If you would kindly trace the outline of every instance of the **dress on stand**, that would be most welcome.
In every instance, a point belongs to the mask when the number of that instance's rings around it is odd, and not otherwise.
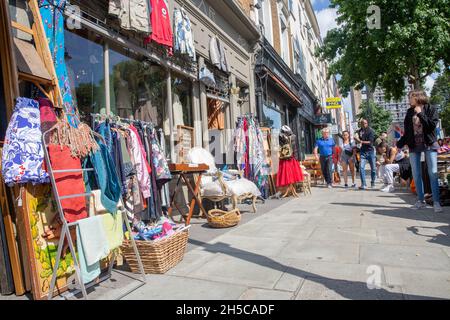
[[[295,140],[295,135],[287,136],[283,134],[280,134],[279,143],[280,141],[280,150],[286,150],[290,147],[291,153],[290,151],[291,156],[286,158],[280,158],[279,162],[279,166],[277,176],[277,181],[276,183],[277,187],[284,187],[293,184],[301,182],[305,179],[301,168],[299,163],[293,154],[295,149],[293,145]]]

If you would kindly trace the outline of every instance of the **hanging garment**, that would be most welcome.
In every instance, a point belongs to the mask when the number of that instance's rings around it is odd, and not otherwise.
[[[83,219],[78,221],[77,234],[77,245],[79,256],[81,251],[80,265],[82,272],[83,282],[88,283],[97,277],[100,273],[100,260],[107,257],[110,253],[109,244],[103,223],[103,219],[101,215]]]
[[[139,142],[139,137],[136,132],[131,129],[129,130],[130,138],[130,142],[129,147],[130,153],[133,157],[138,180],[141,193],[145,199],[151,197],[150,190],[150,178],[149,171],[146,164],[147,161],[146,158],[142,152],[142,147]]]
[[[7,129],[5,139],[2,155],[2,173],[5,183],[10,186],[19,183],[26,183],[30,182],[34,184],[49,183],[49,178],[48,173],[43,169],[44,157],[44,152],[41,137],[42,137],[39,106],[37,101],[25,98],[18,98],[15,108]]]
[[[190,20],[184,8],[176,8],[174,11],[174,29],[175,40],[174,49],[182,54],[186,54],[194,61],[196,61],[196,54],[194,44],[194,38]]]
[[[209,98],[208,105],[208,129],[216,129],[221,130],[225,129],[225,114],[223,104],[224,103],[218,100],[210,99]]]
[[[122,245],[124,239],[122,213],[121,211],[117,211],[116,215],[106,214],[99,215],[102,219],[102,223],[104,228],[110,251],[114,250]]]
[[[229,72],[228,63],[224,47],[222,42],[215,36],[213,36],[210,41],[210,60],[214,66],[215,65],[219,70],[225,71],[223,72]]]
[[[158,187],[159,188],[167,182],[172,179],[172,175],[169,169],[168,163],[166,158],[164,154],[161,149],[159,142],[157,138],[155,128],[151,132],[150,136],[152,152],[152,170],[154,170]]]
[[[94,168],[94,171],[89,171],[84,175],[84,179],[87,191],[99,189],[101,190],[101,202],[108,212],[115,214],[117,210],[118,203],[120,199],[121,193],[120,183],[115,168],[114,163],[108,150],[105,144],[99,142],[99,150],[90,154],[89,157],[84,158],[83,168]]]
[[[80,242],[81,237],[80,230],[79,226],[77,226],[76,230],[77,242],[76,240],[78,258],[80,266],[80,270],[83,283],[86,284],[94,280],[100,275],[101,271],[100,266],[100,262],[98,261],[91,265],[87,265],[83,245],[81,240]]]
[[[151,15],[152,35],[143,40],[145,44],[154,41],[160,44],[167,46],[172,50],[173,44],[173,36],[170,18],[169,13],[169,6],[167,0],[150,0],[150,4],[152,9]]]
[[[83,181],[83,176],[81,172],[59,173],[55,173],[54,176],[58,193],[60,197],[70,195],[87,193]],[[81,164],[79,158],[72,157],[69,147],[52,144],[48,146],[49,156],[53,170],[81,169]],[[84,219],[88,216],[85,197],[75,197],[77,198],[61,199],[61,205],[66,219],[69,223],[74,222],[80,219]]]
[[[138,143],[143,157],[143,161],[147,169],[148,173],[151,173],[151,168],[147,160],[147,153],[142,141],[143,137],[140,132],[135,126],[131,125],[130,124],[129,130],[132,130],[135,134],[137,138]]]
[[[109,14],[116,16],[119,19],[121,28],[127,30],[131,30],[136,32],[140,32],[148,35],[152,31],[150,23],[150,11],[147,0],[109,0],[109,8],[108,10]]]
[[[95,131],[101,135],[105,140],[108,152],[110,152],[111,153],[113,149],[113,142],[112,137],[111,128],[108,121],[106,121],[101,123],[97,126]]]
[[[57,118],[55,112],[52,102],[46,98],[38,98],[37,100],[39,104],[40,115],[41,129],[42,133],[44,133],[52,127],[57,122]]]
[[[67,69],[65,62],[65,49],[64,26],[64,11],[67,0],[39,0],[40,12],[50,52],[51,53],[62,97],[63,108],[64,108],[69,124],[73,127],[77,127],[80,121],[75,115],[77,108],[73,99]]]

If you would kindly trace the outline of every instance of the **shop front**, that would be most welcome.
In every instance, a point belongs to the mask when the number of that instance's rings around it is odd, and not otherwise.
[[[110,277],[114,259],[123,257],[133,273],[164,273],[182,259],[187,244],[189,224],[195,207],[214,225],[214,217],[204,210],[201,200],[226,201],[234,207],[230,212],[240,219],[238,201],[249,200],[256,212],[256,200],[267,187],[262,133],[254,117],[255,102],[253,86],[252,49],[260,34],[235,2],[154,1],[151,16],[134,11],[132,16],[115,1],[70,1],[29,0],[25,2],[9,0],[9,8],[1,7],[2,33],[0,89],[4,91],[0,104],[2,115],[2,163],[1,206],[3,218],[0,248],[4,258],[4,239],[8,242],[10,274],[1,277],[2,293],[4,279],[8,280],[8,293],[14,283],[16,295],[31,291],[34,299],[43,299],[78,288],[86,298],[86,289]],[[204,194],[202,174],[208,174],[215,186],[227,185],[223,194]],[[239,172],[225,171],[228,178],[225,182],[215,170],[224,164],[239,166],[252,181],[242,178]],[[177,191],[181,181],[185,183],[183,202],[190,210],[186,218],[178,204]],[[186,158],[187,153],[196,146],[202,155],[196,162],[193,154]],[[153,15],[158,15],[165,31],[161,32]],[[213,161],[207,161],[209,151],[215,154]],[[180,215],[172,216],[172,209],[179,211]],[[143,11],[149,2],[141,1]]]
[[[255,71],[256,82],[257,108],[261,126],[271,128],[273,133],[277,134],[283,125],[288,125],[296,136],[297,150],[296,158],[302,161],[307,153],[311,153],[314,145],[314,119],[313,114],[314,96],[300,77],[294,74],[284,61],[278,55],[275,50],[265,38],[261,44],[261,50],[258,56],[257,65]]]

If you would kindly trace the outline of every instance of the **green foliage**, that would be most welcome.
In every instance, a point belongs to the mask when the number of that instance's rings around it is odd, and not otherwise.
[[[329,76],[339,74],[343,77],[338,81],[341,92],[347,92],[353,87],[360,89],[366,85],[372,88],[379,86],[383,88],[388,99],[392,98],[398,99],[403,96],[405,89],[405,79],[419,89],[428,75],[439,71],[442,63],[448,66],[450,62],[450,6],[447,0],[331,0],[331,7],[338,8],[338,27],[329,31],[324,41],[324,46],[317,51],[317,55],[330,63]],[[369,29],[367,25],[367,8],[371,5],[377,5],[381,10],[381,29]]]
[[[442,73],[441,75],[437,77],[431,92],[431,98],[430,100],[431,104],[436,105],[443,107],[449,102],[450,98],[450,72],[448,69],[447,71]]]
[[[431,94],[430,103],[439,107],[440,109],[440,118],[442,123],[442,127],[444,130],[446,135],[450,135],[450,71],[446,69],[436,80],[432,89]]]
[[[361,104],[360,109],[360,113],[357,115],[358,121],[363,118],[368,120],[370,127],[374,130],[377,135],[379,135],[383,132],[387,131],[390,126],[392,122],[392,117],[389,111],[387,111],[383,108],[372,101],[366,101]]]

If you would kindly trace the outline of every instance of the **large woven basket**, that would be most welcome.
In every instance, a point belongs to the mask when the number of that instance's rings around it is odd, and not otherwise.
[[[239,209],[235,209],[230,211],[225,211],[217,209],[213,209],[208,211],[207,218],[208,224],[213,228],[226,228],[230,227],[235,226],[239,223],[241,219],[241,215]]]
[[[183,259],[189,236],[189,232],[188,229],[177,233],[165,239],[157,241],[135,241],[142,261],[145,273],[152,274],[163,274],[178,264]],[[139,266],[130,240],[126,240],[121,248],[126,261],[133,273],[139,273]]]

